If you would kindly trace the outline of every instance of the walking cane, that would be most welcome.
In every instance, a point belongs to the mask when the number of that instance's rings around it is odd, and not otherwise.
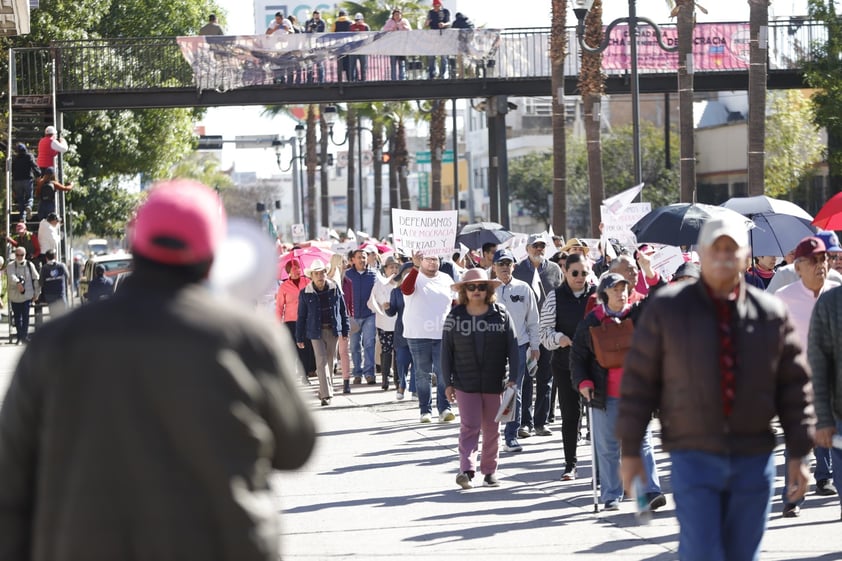
[[[594,513],[599,513],[599,505],[597,493],[597,458],[595,438],[595,432],[593,426],[593,413],[592,408],[593,390],[589,390],[589,396],[587,402],[588,418],[589,430],[591,438],[590,439],[592,462],[592,488]]]

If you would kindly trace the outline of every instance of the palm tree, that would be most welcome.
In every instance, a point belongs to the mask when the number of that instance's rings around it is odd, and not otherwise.
[[[306,140],[306,149],[307,155],[305,159],[305,164],[307,172],[307,198],[306,213],[308,229],[308,239],[315,239],[318,234],[318,228],[316,212],[316,196],[315,179],[316,169],[318,162],[316,155],[316,105],[310,104],[307,111]]]
[[[766,81],[767,77],[766,60],[767,46],[759,43],[761,28],[768,27],[768,7],[771,0],[748,0],[750,8],[750,48],[749,93],[748,139],[748,194],[752,196],[763,195],[764,191],[765,145]]]
[[[357,141],[356,136],[357,119],[356,110],[353,104],[348,104],[346,115],[346,132],[348,140],[348,156],[347,160],[348,164],[347,169],[348,173],[347,180],[347,217],[346,219],[348,228],[356,230],[357,228],[355,220],[356,215],[355,210],[356,202],[355,193],[356,167],[354,155]],[[362,223],[358,226],[362,229]]]
[[[590,213],[591,235],[599,238],[600,206],[604,198],[604,188],[601,147],[601,118],[599,114],[594,114],[595,107],[599,107],[599,102],[604,91],[605,77],[601,69],[602,56],[598,53],[583,52],[578,86],[583,100],[588,166],[588,176],[590,203]],[[602,0],[595,0],[585,19],[585,44],[590,45],[599,45],[603,39],[602,16]]]
[[[556,232],[560,232],[566,235],[567,220],[566,147],[565,115],[563,97],[558,94],[564,91],[564,61],[566,54],[566,0],[552,0],[552,14],[550,43],[551,79],[553,97],[552,112],[553,146],[553,198],[552,221]]]
[[[389,119],[387,104],[382,102],[375,102],[365,105],[359,103],[358,110],[360,117],[370,119],[372,139],[373,186],[374,194],[372,203],[373,209],[371,235],[376,238],[380,238],[382,212],[383,190],[382,179],[384,136],[385,126]]]
[[[693,29],[695,21],[695,0],[676,0],[676,6],[673,13],[677,15],[678,45],[678,78],[679,100],[680,162],[680,202],[694,202],[696,187],[695,164],[695,147],[693,113],[693,100],[694,78],[692,73],[688,72],[687,63],[688,56],[692,56],[693,48]]]
[[[441,180],[442,170],[442,160],[447,138],[446,120],[447,116],[447,110],[445,100],[438,99],[433,102],[430,114],[430,131],[429,144],[431,155],[431,210],[441,210],[442,206],[442,184]]]
[[[329,177],[327,165],[321,165],[320,170],[321,214],[322,226],[328,228],[331,226],[330,217]],[[319,108],[320,145],[319,148],[321,157],[319,161],[326,162],[328,157],[328,145],[329,135],[327,122],[324,117],[325,113],[325,105],[320,103]]]

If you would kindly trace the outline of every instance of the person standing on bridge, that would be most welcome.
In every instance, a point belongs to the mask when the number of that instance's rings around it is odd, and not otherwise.
[[[0,557],[11,559],[159,559],[274,560],[279,558],[279,511],[270,482],[273,469],[292,470],[303,465],[315,447],[315,424],[297,389],[289,359],[296,352],[287,333],[245,307],[211,292],[205,283],[227,228],[222,202],[214,190],[191,180],[175,180],[155,185],[128,228],[135,269],[112,299],[86,305],[40,327],[17,365],[0,414],[0,551]],[[101,360],[91,360],[90,353],[69,351],[84,348],[96,340]]]
[[[217,22],[217,16],[214,14],[210,14],[208,18],[208,23],[201,27],[199,31],[200,36],[216,35],[220,36],[225,34],[223,29]]]
[[[18,209],[20,222],[26,222],[27,217],[31,214],[33,202],[34,184],[34,180],[41,175],[41,170],[37,165],[33,156],[27,149],[25,144],[19,143],[16,148],[16,153],[13,157],[11,166],[14,201]]]
[[[399,8],[395,8],[392,12],[392,16],[383,26],[382,31],[388,32],[397,31],[408,31],[413,30],[410,22],[402,17],[402,13]],[[393,81],[406,79],[406,57],[402,56],[390,56],[390,76]]]
[[[441,0],[433,0],[432,4],[432,8],[428,13],[425,23],[425,28],[432,30],[442,30],[450,27],[450,11],[442,7]],[[440,78],[444,79],[447,72],[448,57],[444,56],[440,57],[439,70],[436,75],[436,57],[431,55],[428,59],[428,75],[429,79]]]
[[[310,19],[305,22],[304,29],[304,33],[324,33],[326,29],[325,21],[321,19],[320,13],[318,10],[314,10]],[[324,62],[321,61],[316,63],[312,69],[312,72],[308,70],[307,75],[307,82],[311,83],[315,82],[320,83],[324,82],[325,74],[325,67]]]

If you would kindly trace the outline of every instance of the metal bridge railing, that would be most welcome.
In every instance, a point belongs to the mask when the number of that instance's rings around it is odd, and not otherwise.
[[[87,91],[109,91],[178,89],[201,87],[203,77],[185,61],[174,37],[155,38],[128,38],[57,42],[46,48],[14,49],[12,96],[50,94],[50,60],[55,58],[57,77],[57,93],[83,93]],[[549,55],[550,28],[503,29],[498,48],[489,59],[456,61],[461,73],[457,77],[472,77],[495,80],[545,78],[551,74]],[[801,18],[770,21],[768,59],[770,69],[799,69],[811,58],[811,45],[827,41],[827,31],[823,23]],[[568,53],[565,59],[565,74],[570,80],[578,75],[580,54],[574,31],[571,27],[568,31]],[[409,74],[408,79],[426,79],[426,64],[422,59],[409,57],[410,65],[420,71]],[[282,69],[278,74],[293,75],[297,72],[306,73],[307,65]],[[384,81],[383,73],[373,71],[368,80]],[[335,82],[337,77],[335,72],[327,72],[325,83]],[[286,80],[286,85],[291,86],[306,80]],[[618,69],[605,74],[625,74],[626,70]],[[382,57],[371,56],[370,60],[375,63]],[[641,74],[653,72],[641,67]],[[331,66],[335,61],[327,61],[326,65]],[[210,66],[206,72],[215,72]]]

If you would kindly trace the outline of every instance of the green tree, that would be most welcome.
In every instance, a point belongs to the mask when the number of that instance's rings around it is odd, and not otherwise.
[[[793,192],[802,181],[810,177],[817,164],[821,161],[823,149],[818,128],[813,122],[814,116],[811,101],[799,90],[771,93],[771,111],[766,122],[767,134],[766,145],[765,178],[766,194],[770,196],[790,199]]]
[[[113,236],[122,231],[131,211],[123,212],[134,198],[126,196],[118,186],[129,179],[140,175],[151,180],[168,177],[171,168],[193,149],[192,130],[195,119],[203,112],[189,109],[154,109],[156,110],[78,112],[65,114],[64,127],[73,150],[66,157],[65,179],[79,185],[68,195],[67,202],[86,219],[80,223],[94,233]],[[224,16],[212,0],[42,0],[39,8],[31,11],[32,33],[26,36],[3,39],[0,43],[3,47],[46,47],[53,41],[120,37],[173,36],[194,34],[206,19],[208,13],[217,12],[224,23]],[[4,58],[0,64],[0,80],[8,82],[8,61]]]
[[[813,44],[809,62],[805,67],[805,77],[810,86],[819,90],[812,98],[814,106],[814,121],[819,127],[824,127],[827,133],[827,154],[828,172],[831,194],[842,191],[842,66],[839,55],[842,51],[842,21],[836,14],[832,0],[809,0],[808,9],[810,17],[825,23],[828,31],[826,41]]]
[[[544,223],[548,227],[551,222],[551,210],[548,204],[548,199],[551,194],[553,164],[552,155],[548,153],[539,153],[535,152],[513,160],[509,164],[509,186],[511,198],[519,203],[528,214]]]

